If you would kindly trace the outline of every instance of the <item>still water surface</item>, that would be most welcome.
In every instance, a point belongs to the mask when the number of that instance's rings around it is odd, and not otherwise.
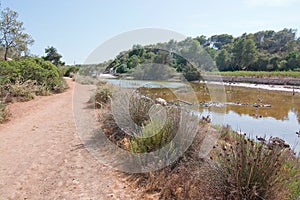
[[[175,102],[177,98],[193,104],[191,105],[185,105],[190,109],[194,110],[200,117],[210,115],[213,124],[226,125],[230,125],[233,130],[244,132],[253,136],[276,136],[285,140],[295,148],[296,152],[300,152],[300,139],[295,132],[300,130],[300,93],[294,95],[290,92],[273,91],[241,87],[227,86],[222,89],[220,86],[211,86],[208,88],[202,83],[192,83],[188,89],[185,83],[172,82],[140,81],[117,80],[107,79],[110,83],[124,87],[137,89],[142,87],[143,92],[153,98],[161,97],[170,102]],[[219,102],[213,101],[211,94],[213,90],[220,90],[219,93],[223,93],[225,97],[225,101]],[[190,96],[196,96],[196,100]]]

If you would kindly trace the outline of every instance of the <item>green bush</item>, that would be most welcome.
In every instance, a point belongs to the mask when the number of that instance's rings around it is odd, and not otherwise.
[[[50,90],[53,90],[57,86],[61,84],[61,77],[59,76],[59,72],[57,67],[51,63],[42,59],[38,58],[27,58],[20,61],[0,61],[0,84],[13,84],[17,81],[22,81],[24,82],[29,80],[36,81],[36,85],[41,85],[45,87]]]
[[[73,78],[74,74],[75,74],[80,70],[80,66],[76,65],[74,66],[67,66],[59,67],[59,70],[62,72],[60,72],[62,76]]]
[[[66,89],[67,85],[64,79],[59,75],[59,71],[57,67],[50,62],[44,60],[39,58],[29,57],[19,61],[0,61],[0,83],[2,90],[1,97],[4,94],[8,94],[13,97],[19,97],[20,100],[28,100],[33,98],[34,94],[41,95],[45,95],[51,92],[61,92]]]
[[[19,63],[15,61],[0,61],[0,83],[1,85],[9,83],[14,83],[19,77],[20,76]]]
[[[179,125],[180,119],[180,110],[173,108],[166,108],[167,111],[165,121],[164,119],[153,117],[151,120],[150,117],[147,121],[149,109],[146,107],[143,108],[145,109],[137,110],[139,114],[135,114],[136,117],[133,117],[133,120],[138,119],[144,119],[147,123],[139,121],[142,127],[141,132],[136,135],[130,142],[130,150],[135,153],[139,153],[152,152],[160,149],[170,143],[173,138],[177,133]],[[142,116],[140,118],[136,116]],[[133,116],[133,114],[130,115]]]

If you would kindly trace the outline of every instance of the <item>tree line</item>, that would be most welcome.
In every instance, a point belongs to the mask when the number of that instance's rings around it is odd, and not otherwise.
[[[288,29],[286,28],[277,32],[272,30],[261,31],[254,33],[246,34],[246,33],[239,37],[234,38],[232,35],[225,34],[215,35],[207,39],[203,36],[197,37],[195,39],[205,46],[218,67],[220,71],[234,71],[238,70],[257,71],[283,71],[299,69],[300,67],[300,56],[299,52],[300,48],[300,38],[296,38],[296,29]]]
[[[217,70],[224,71],[235,71],[239,70],[252,71],[277,71],[300,70],[300,39],[296,37],[296,29],[284,29],[276,32],[272,30],[260,31],[256,33],[244,34],[238,37],[227,34],[214,35],[208,38],[203,35],[192,38],[191,37],[179,42],[172,40],[168,42],[145,46],[139,45],[134,45],[130,50],[122,52],[108,65],[107,70],[115,70],[116,73],[125,73],[134,71],[139,65],[150,63],[167,64],[174,68],[177,72],[183,72],[185,76],[188,80],[197,80],[199,77],[198,71],[213,71]]]

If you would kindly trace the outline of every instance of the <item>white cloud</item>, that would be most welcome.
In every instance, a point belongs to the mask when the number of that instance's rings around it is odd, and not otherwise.
[[[298,0],[245,0],[246,4],[250,5],[251,6],[286,6],[291,4],[297,1]]]

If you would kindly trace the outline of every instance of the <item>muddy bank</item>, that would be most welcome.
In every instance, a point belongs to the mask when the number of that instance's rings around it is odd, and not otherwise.
[[[300,80],[299,78],[287,77],[270,77],[244,76],[227,76],[209,75],[203,75],[204,80],[209,81],[214,81],[218,82],[221,81],[231,83],[249,83],[258,84],[277,85],[283,85],[300,86]]]

